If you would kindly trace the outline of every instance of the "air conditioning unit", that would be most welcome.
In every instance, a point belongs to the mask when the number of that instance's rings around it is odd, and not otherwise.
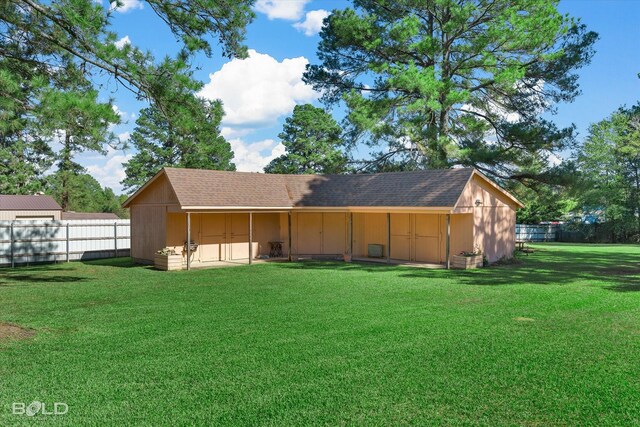
[[[382,258],[384,253],[384,245],[380,244],[368,244],[368,257],[375,258]]]

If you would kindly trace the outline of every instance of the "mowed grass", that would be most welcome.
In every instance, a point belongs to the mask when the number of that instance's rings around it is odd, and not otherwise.
[[[70,411],[64,416],[35,416],[42,425],[370,425],[568,425],[619,426],[640,424],[640,246],[544,244],[535,246],[536,253],[521,258],[522,264],[471,271],[447,271],[376,265],[310,262],[256,265],[185,272],[161,272],[131,264],[128,259],[49,265],[0,270],[0,321],[35,329],[35,335],[26,339],[0,341],[0,425],[31,424],[35,419],[11,414],[11,402],[66,402]]]

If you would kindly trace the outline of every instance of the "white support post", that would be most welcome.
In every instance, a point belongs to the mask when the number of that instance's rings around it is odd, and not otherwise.
[[[253,253],[252,249],[253,245],[253,238],[252,234],[253,230],[253,226],[252,219],[253,221],[252,212],[249,212],[249,260],[249,264],[252,264]]]
[[[450,270],[450,231],[451,215],[447,213],[446,218],[446,268]]]
[[[187,212],[187,265],[187,270],[190,270],[191,264],[191,219],[190,212]]]

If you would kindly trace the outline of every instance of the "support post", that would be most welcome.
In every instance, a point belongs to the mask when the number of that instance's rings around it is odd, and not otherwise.
[[[451,215],[447,213],[446,218],[446,268],[450,270],[450,231]]]
[[[387,213],[387,263],[390,264],[391,262],[391,257],[390,253],[391,245],[390,247],[391,241],[391,232],[390,228],[391,222],[391,218],[390,213]]]
[[[118,245],[117,238],[118,240],[117,227],[117,222],[114,222],[114,257],[117,258],[118,256]]]
[[[15,265],[14,256],[15,258],[15,244],[14,239],[15,241],[14,234],[14,223],[12,220],[10,227],[10,244],[11,264],[12,269]]]
[[[66,228],[66,262],[69,262],[70,260],[70,235],[69,237],[70,229],[69,224],[67,221]]]
[[[187,270],[190,270],[191,264],[191,219],[190,212],[187,212],[187,265]]]
[[[252,212],[249,212],[249,239],[248,237],[249,243],[249,264],[252,264],[253,253],[252,252],[253,241],[252,236],[253,227],[252,220]]]
[[[290,210],[288,213],[288,261],[291,262],[292,260],[292,214]]]
[[[349,213],[349,262],[353,262],[353,213]]]

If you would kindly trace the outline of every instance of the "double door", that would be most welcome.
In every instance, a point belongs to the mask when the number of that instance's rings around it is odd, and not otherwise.
[[[440,215],[430,214],[390,214],[391,221],[390,228],[391,239],[390,243],[392,259],[422,262],[441,262],[440,256],[441,236]]]
[[[299,213],[297,216],[297,238],[298,254],[305,255],[327,255],[344,254],[346,246],[346,217],[344,213]]]
[[[205,262],[239,260],[249,259],[249,214],[232,213],[230,214],[199,214],[199,262]]]

